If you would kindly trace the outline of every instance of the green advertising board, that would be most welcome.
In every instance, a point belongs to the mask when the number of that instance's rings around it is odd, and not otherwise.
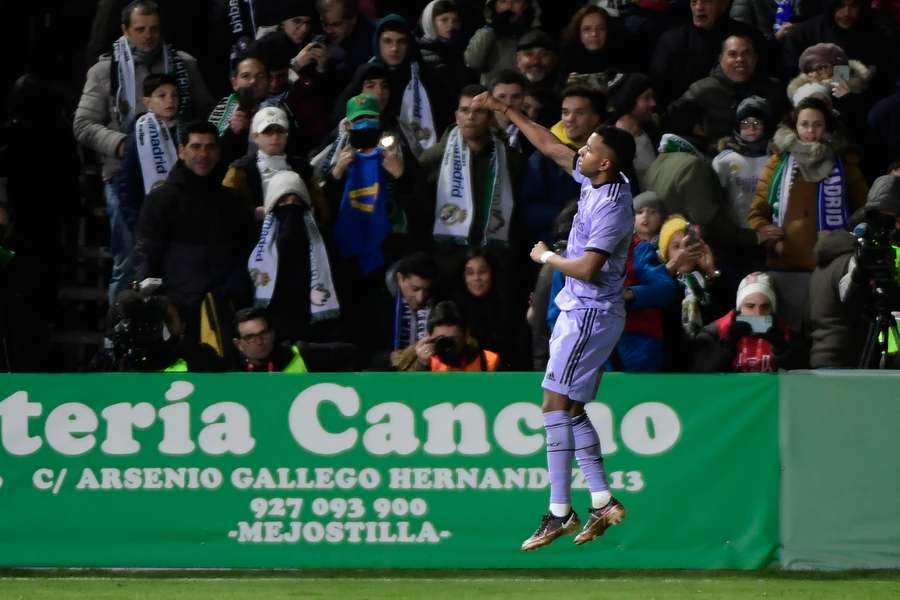
[[[590,544],[576,548],[567,537],[535,553],[521,553],[518,545],[536,528],[549,499],[538,374],[362,374],[330,375],[130,375],[8,376],[0,389],[0,566],[299,568],[519,568],[540,567],[679,568],[761,568],[778,560],[778,382],[775,376],[607,376],[588,412],[600,437],[612,492],[627,506],[627,520]],[[573,476],[574,508],[586,519],[590,495],[576,467]]]

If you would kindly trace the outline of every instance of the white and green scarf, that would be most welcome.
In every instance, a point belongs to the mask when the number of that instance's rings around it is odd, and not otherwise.
[[[239,99],[236,93],[232,93],[219,104],[210,116],[210,120],[216,127],[219,135],[222,136],[230,124],[230,120],[239,106]]]
[[[150,111],[138,118],[135,126],[136,136],[136,146],[142,174],[145,194],[149,193],[157,184],[165,180],[178,159],[177,150],[177,144],[167,124],[159,121],[157,117]]]
[[[463,139],[458,127],[454,127],[447,140],[436,190],[437,194],[436,210],[433,232],[435,239],[446,240],[462,245],[467,244],[475,213],[475,203],[471,174],[471,151]],[[504,244],[509,242],[510,226],[514,205],[511,181],[509,176],[505,143],[498,137],[492,135],[493,148],[485,200],[488,204],[482,244],[492,240]]]
[[[705,160],[704,155],[689,141],[675,134],[667,133],[662,136],[658,150],[659,154],[682,152],[692,154],[697,157]]]

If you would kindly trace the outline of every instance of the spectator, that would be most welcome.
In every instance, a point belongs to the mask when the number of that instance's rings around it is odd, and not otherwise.
[[[579,197],[580,187],[569,174],[562,171],[554,161],[540,153],[531,153],[521,185],[521,212],[531,243],[538,241],[552,242],[551,231],[555,217],[568,202]],[[589,137],[602,121],[604,110],[602,96],[586,87],[570,86],[563,91],[561,119],[550,131],[561,141],[577,152],[585,145]]]
[[[776,294],[770,278],[764,273],[755,272],[742,279],[737,294],[735,308],[703,329],[692,342],[693,370],[701,372],[771,372],[779,370],[799,368],[805,361],[802,356],[802,348],[797,340],[797,335],[789,330],[787,323],[777,316]],[[769,325],[762,331],[750,324],[750,319]]]
[[[729,0],[691,0],[690,7],[692,17],[691,22],[677,26],[665,32],[658,40],[651,64],[650,74],[656,85],[655,89],[664,104],[668,103],[682,95],[692,83],[708,76],[715,63],[725,39],[732,34],[739,33],[753,36],[752,28],[727,16]]]
[[[882,94],[889,91],[896,79],[896,45],[889,35],[880,28],[872,16],[868,3],[861,0],[825,0],[823,12],[794,27],[784,40],[783,51],[785,72],[792,77],[797,74],[802,53],[809,47],[822,43],[831,43],[840,46],[848,57],[852,57],[865,65],[874,66],[876,74],[874,83],[876,94]]]
[[[261,308],[246,308],[238,311],[235,315],[234,335],[233,344],[238,354],[237,363],[232,370],[252,372],[279,372],[301,374],[312,372],[335,372],[356,370],[358,359],[356,346],[344,343],[317,343],[287,340],[277,344],[278,335],[267,311]]]
[[[561,71],[565,77],[571,78],[573,74],[585,74],[602,73],[610,69],[621,71],[630,71],[634,63],[629,59],[630,53],[625,49],[624,37],[617,20],[611,19],[609,13],[604,9],[592,4],[588,4],[574,13],[562,34]]]
[[[648,169],[645,176],[645,183],[648,189],[657,193],[662,200],[669,214],[678,213],[684,215],[690,222],[701,226],[704,238],[719,251],[739,254],[755,248],[759,242],[755,233],[741,229],[732,219],[722,199],[722,190],[715,173],[698,148],[705,145],[702,108],[691,100],[682,100],[671,107],[667,117],[666,134],[662,136],[658,156]]]
[[[661,138],[656,111],[657,104],[655,91],[649,78],[641,73],[627,73],[618,75],[609,83],[608,92],[609,97],[608,108],[610,116],[616,127],[629,131],[635,139],[636,151],[634,166],[640,187],[644,188],[644,177],[648,168],[656,158],[657,154],[656,150]]]
[[[145,296],[134,289],[122,290],[108,312],[106,334],[110,344],[96,355],[92,361],[91,370],[129,372],[224,372],[227,366],[214,348],[185,335],[185,325],[176,306],[164,295]]]
[[[263,208],[269,182],[277,172],[292,170],[307,177],[311,176],[311,169],[307,163],[298,157],[286,155],[289,138],[289,125],[286,113],[280,109],[271,106],[261,108],[253,117],[251,125],[251,134],[255,149],[230,165],[222,184],[233,189],[255,213],[260,222],[266,214]],[[308,198],[319,220],[324,220],[329,214],[320,188],[314,188],[313,194]]]
[[[414,348],[414,360],[407,369],[397,369],[404,370],[441,372],[446,371],[497,371],[500,363],[499,357],[496,353],[479,347],[477,340],[471,337],[466,323],[452,301],[444,301],[437,304],[428,319],[428,336],[419,341]]]
[[[418,43],[422,55],[423,63],[439,80],[443,81],[452,97],[456,97],[462,88],[476,80],[473,72],[466,66],[463,54],[465,41],[461,18],[457,5],[453,0],[431,0],[422,12],[420,20],[423,36]]]
[[[383,133],[378,102],[367,94],[360,94],[347,101],[346,117],[350,128],[347,135],[347,144],[342,147],[330,172],[329,186],[332,197],[340,197],[334,231],[335,242],[341,256],[354,264],[350,269],[353,273],[365,277],[384,266],[382,245],[391,230],[388,199],[391,182],[400,178],[404,172],[404,163],[395,147],[385,148],[381,142]]]
[[[722,295],[721,286],[713,288],[719,275],[716,270],[713,252],[699,235],[696,226],[692,225],[681,215],[672,215],[664,222],[659,235],[659,254],[669,274],[677,280],[683,293],[683,298],[681,302],[680,321],[683,333],[690,337],[696,335],[704,323],[708,322],[711,316],[718,313],[713,303],[720,300]]]
[[[526,91],[529,87],[527,80],[521,73],[512,69],[503,69],[493,74],[492,77],[490,90],[493,95],[506,104],[518,110],[522,109],[524,103]],[[518,151],[524,156],[529,156],[534,149],[525,137],[513,123],[502,113],[494,112],[494,119],[501,130],[505,132],[508,144],[513,149]]]
[[[201,304],[210,292],[239,306],[247,304],[250,286],[244,262],[252,247],[255,229],[252,214],[234,194],[219,183],[214,174],[220,154],[216,129],[211,123],[193,122],[184,126],[179,151],[179,159],[166,182],[151,191],[143,205],[138,223],[135,248],[135,265],[138,281],[150,277],[161,278],[167,295],[177,308],[185,322],[188,335],[194,340],[199,330]]]
[[[767,150],[771,136],[771,115],[767,101],[759,96],[750,96],[739,104],[734,122],[734,132],[730,137],[720,140],[719,147],[721,151],[712,162],[712,166],[718,177],[725,194],[732,218],[737,225],[743,228],[749,228],[748,220],[751,205],[759,177],[769,159]]]
[[[808,304],[808,326],[810,345],[810,368],[854,368],[860,365],[869,326],[874,320],[871,281],[876,274],[868,272],[856,257],[858,242],[856,236],[846,231],[837,231],[817,241],[815,248],[816,267],[811,276]],[[873,210],[887,218],[896,220],[895,229],[900,228],[900,178],[892,174],[877,178],[868,193],[866,212]],[[887,275],[896,282],[895,272]],[[893,233],[892,242],[896,244],[897,233]]]
[[[266,306],[280,333],[292,339],[312,339],[314,330],[321,332],[323,323],[332,323],[338,317],[340,308],[325,243],[317,225],[310,193],[306,185],[297,173],[289,170],[278,170],[267,181],[264,210],[265,218],[258,244],[249,257],[248,270],[255,289],[255,306]]]
[[[792,29],[802,13],[802,0],[734,0],[731,5],[730,12],[730,17],[737,21],[744,23],[752,27],[762,36],[766,38],[774,38],[780,43]]]
[[[515,57],[517,70],[525,76],[531,87],[552,93],[556,91],[561,80],[558,69],[558,57],[555,45],[549,36],[540,29],[534,29],[521,36],[518,42]]]
[[[485,86],[489,84],[489,73],[495,70],[516,67],[516,54],[519,38],[531,29],[540,26],[540,7],[535,0],[486,0],[484,10],[486,25],[477,31],[470,40],[464,54],[467,66],[481,75],[481,83]]]
[[[256,23],[261,27],[269,27],[274,26],[274,31],[265,34],[260,40],[276,40],[280,38],[285,38],[290,41],[294,55],[300,51],[309,44],[313,35],[321,33],[321,24],[314,0],[271,0],[264,2],[257,2],[254,8],[254,15]]]
[[[769,160],[759,180],[747,223],[765,240],[768,251],[767,264],[782,296],[783,315],[793,329],[798,329],[806,300],[810,273],[815,266],[814,247],[817,240],[831,232],[848,229],[850,214],[865,203],[867,185],[858,165],[858,158],[852,153],[847,154],[844,141],[833,136],[835,121],[826,105],[814,97],[800,102],[789,126],[782,126],[776,132],[773,140],[776,152]]]
[[[121,30],[123,35],[115,42],[111,54],[104,54],[90,70],[75,115],[73,129],[77,143],[96,152],[102,162],[107,214],[110,225],[110,249],[113,259],[113,268],[109,286],[110,304],[131,279],[132,267],[130,262],[133,239],[119,210],[120,201],[117,187],[113,179],[120,169],[120,160],[124,154],[127,127],[139,111],[137,96],[142,90],[144,78],[150,73],[166,72],[177,77],[179,93],[179,118],[187,119],[194,115],[204,114],[212,102],[194,58],[161,41],[159,9],[151,0],[134,0],[122,12]]]
[[[317,7],[322,25],[329,43],[328,48],[329,61],[333,64],[334,69],[344,81],[348,81],[358,67],[372,58],[372,43],[374,32],[374,26],[364,15],[359,14],[357,0],[317,0]]]
[[[481,247],[469,248],[454,283],[453,301],[459,309],[472,337],[481,348],[496,353],[507,370],[518,363],[516,344],[522,323],[517,322],[512,318],[513,312],[505,293],[507,284],[492,254]]]
[[[386,66],[390,93],[388,111],[397,118],[414,155],[418,157],[422,152],[435,144],[446,123],[446,117],[449,111],[445,104],[443,87],[423,65],[410,28],[406,21],[398,15],[388,15],[379,21],[375,35],[375,60]]]
[[[626,302],[626,319],[623,333],[609,362],[613,369],[628,372],[661,372],[665,365],[663,339],[663,315],[662,310],[676,301],[679,291],[678,285],[659,261],[658,248],[654,242],[660,231],[665,208],[655,192],[647,191],[639,194],[632,199],[635,212],[635,231],[629,249],[625,277],[624,297]]]
[[[772,114],[779,119],[784,109],[784,89],[777,80],[764,77],[758,65],[759,57],[752,38],[748,35],[731,35],[723,41],[718,65],[714,68],[711,75],[692,84],[684,95],[685,98],[695,101],[703,108],[705,115],[704,128],[709,144],[704,150],[715,152],[719,140],[732,132],[736,108],[744,99],[754,95],[769,99]]]
[[[208,121],[216,127],[220,138],[222,164],[223,168],[247,153],[251,120],[262,101],[269,95],[269,79],[267,67],[259,55],[246,55],[238,62],[231,79],[233,92],[221,100],[209,115]]]
[[[437,265],[431,256],[423,252],[415,252],[397,261],[386,273],[385,282],[389,300],[378,312],[381,317],[378,323],[384,326],[378,342],[382,347],[390,348],[390,365],[399,370],[406,370],[410,365],[410,361],[399,362],[402,356],[410,358],[409,348],[413,348],[412,354],[417,343],[427,336],[427,323],[433,304],[433,294],[432,290],[438,275]]]
[[[485,109],[471,109],[470,105],[474,97],[485,90],[478,84],[465,87],[459,98],[456,114],[456,127],[451,128],[438,143],[423,154],[420,161],[429,183],[436,183],[436,196],[433,231],[434,239],[443,248],[439,255],[445,264],[443,271],[449,273],[458,262],[467,245],[479,246],[494,245],[501,249],[509,246],[515,204],[514,183],[521,172],[519,154],[509,151],[505,143],[491,128],[491,113]],[[500,257],[502,263],[508,255]]]
[[[865,120],[866,110],[870,102],[866,93],[873,75],[870,69],[857,60],[850,60],[841,48],[834,44],[817,44],[806,49],[801,55],[799,64],[801,73],[790,82],[787,89],[789,97],[793,99],[796,95],[798,104],[804,94],[802,88],[815,84],[822,84],[826,89],[825,96],[830,104],[836,109],[853,140],[861,142],[865,136],[866,125]],[[848,72],[840,75],[835,74],[835,67],[844,67]],[[846,82],[841,75],[847,76]]]

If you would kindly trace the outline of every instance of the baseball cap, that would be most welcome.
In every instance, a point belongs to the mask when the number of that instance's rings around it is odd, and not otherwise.
[[[252,133],[256,134],[264,132],[269,126],[277,125],[286,131],[290,130],[286,113],[282,110],[276,107],[264,107],[255,114],[252,120],[252,125],[251,129]]]
[[[381,111],[376,99],[368,94],[360,94],[351,98],[347,103],[346,118],[351,122],[360,117],[365,116],[379,118]]]

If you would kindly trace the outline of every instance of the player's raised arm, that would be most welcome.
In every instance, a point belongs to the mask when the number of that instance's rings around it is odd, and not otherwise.
[[[554,161],[568,174],[572,171],[576,152],[561,142],[547,129],[531,120],[516,109],[505,104],[486,91],[473,98],[471,105],[473,109],[485,108],[491,111],[501,112],[514,123],[538,151]]]

